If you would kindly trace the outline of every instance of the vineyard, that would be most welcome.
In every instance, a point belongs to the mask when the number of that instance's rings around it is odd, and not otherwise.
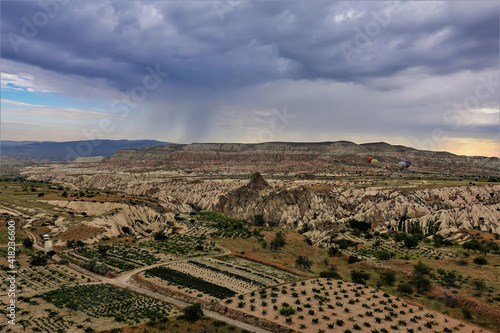
[[[249,260],[238,257],[232,256],[221,256],[216,259],[228,265],[232,265],[236,268],[241,270],[245,269],[249,270],[255,274],[259,273],[271,277],[278,279],[279,283],[286,282],[292,282],[297,281],[300,279],[298,276],[271,266],[259,263]]]
[[[34,296],[28,297],[18,296],[17,323],[15,332],[24,331],[55,333],[78,332],[92,332],[105,329],[110,330],[119,327],[153,321],[165,321],[168,317],[178,314],[179,310],[170,304],[125,290],[105,284],[87,284],[78,286],[62,287]],[[2,315],[6,315],[6,304],[0,302]],[[6,325],[0,325],[0,331],[10,332]]]
[[[60,266],[50,265],[48,266],[34,266],[29,268],[25,268],[18,271],[18,287],[19,291],[25,293],[41,291],[64,285],[68,285],[86,282],[92,282],[96,280],[80,274],[65,266]],[[4,282],[8,274],[5,271],[0,271],[0,277]]]
[[[145,274],[146,278],[153,276],[157,277],[167,282],[172,285],[193,289],[219,299],[222,299],[234,296],[237,293],[232,290],[222,286],[209,282],[204,279],[166,267],[156,267],[146,271]]]
[[[268,288],[261,291],[235,297],[224,302],[229,307],[241,312],[275,322],[298,331],[313,332],[350,332],[354,331],[376,333],[403,331],[408,332],[473,332],[476,328],[444,315],[410,304],[399,298],[369,287],[339,280],[324,279],[322,278]]]
[[[284,281],[274,277],[257,272],[247,268],[241,267],[211,258],[199,258],[192,260],[186,260],[174,262],[164,267],[160,267],[146,271],[146,277],[155,276],[167,281],[172,285],[190,288],[185,292],[190,293],[198,291],[219,299],[226,298],[238,294],[244,294],[255,290],[282,283]],[[218,291],[213,292],[210,288],[214,288]],[[221,290],[228,290],[227,292],[221,291],[220,287],[224,288]],[[205,283],[200,283],[201,279]]]
[[[115,271],[127,271],[148,265],[168,261],[165,255],[156,254],[149,250],[133,246],[118,245],[102,245],[91,247],[84,247],[76,249],[77,256],[70,251],[67,252],[67,255],[77,260],[83,259],[81,257],[88,259],[96,258],[107,265],[111,266],[111,269]]]

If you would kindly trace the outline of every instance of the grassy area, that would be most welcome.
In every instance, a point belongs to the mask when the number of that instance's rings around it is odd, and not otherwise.
[[[0,244],[5,245],[9,242],[8,236],[9,238],[8,229],[5,227],[0,227]],[[22,239],[26,237],[26,234],[18,227],[16,227],[15,239],[16,243],[18,243],[22,241]]]
[[[252,238],[244,239],[217,239],[216,241],[222,246],[233,252],[243,254],[249,259],[254,258],[259,260],[264,263],[266,262],[280,266],[280,265],[297,274],[309,277],[315,276],[321,271],[325,269],[325,265],[324,260],[329,258],[328,254],[326,249],[322,249],[309,245],[305,241],[305,237],[295,231],[283,230],[284,236],[286,242],[285,246],[275,251],[270,248],[269,244],[276,234],[277,230],[263,232],[265,244],[265,248],[263,242]],[[313,263],[310,272],[303,271],[295,267],[295,262],[298,256],[304,256],[310,259]]]

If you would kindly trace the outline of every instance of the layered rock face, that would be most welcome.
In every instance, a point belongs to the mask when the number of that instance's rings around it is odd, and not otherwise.
[[[231,168],[242,170],[250,164],[255,168],[261,171],[294,169],[293,167],[301,166],[303,170],[318,170],[318,168],[329,168],[333,162],[350,163],[363,163],[367,155],[371,155],[383,164],[395,165],[402,160],[411,160],[414,168],[459,172],[477,173],[486,172],[500,172],[500,159],[496,158],[459,156],[446,152],[423,151],[412,148],[384,143],[369,143],[360,145],[346,141],[332,142],[306,143],[274,142],[255,144],[225,143],[195,143],[187,145],[170,145],[150,148],[122,150],[104,161],[104,164],[116,167],[133,166],[196,168],[206,169],[207,166],[213,167],[218,166],[224,169]]]
[[[486,231],[500,232],[500,185],[478,186],[471,185],[422,189],[412,189],[410,184],[408,189],[394,189],[390,187],[370,187],[370,180],[351,180],[340,177],[336,180],[288,180],[272,179],[264,180],[260,174],[254,174],[249,182],[237,179],[225,179],[224,177],[208,178],[174,176],[169,171],[136,173],[128,172],[111,173],[81,174],[70,172],[36,170],[30,174],[35,179],[42,179],[48,175],[57,183],[78,188],[90,188],[102,190],[114,189],[130,195],[146,195],[157,199],[166,210],[175,213],[189,212],[191,208],[188,204],[196,204],[207,210],[215,210],[232,217],[253,220],[254,215],[262,214],[270,224],[295,229],[299,229],[306,225],[320,233],[325,233],[339,227],[352,218],[369,222],[378,230],[408,230],[416,225],[426,233],[436,230],[446,234],[457,230],[474,228]],[[145,226],[136,231],[151,229]]]
[[[339,223],[343,224],[351,219],[355,219],[372,223],[373,227],[378,230],[392,230],[409,231],[417,227],[425,234],[437,232],[447,235],[462,229],[476,229],[492,232],[500,232],[500,185],[493,186],[469,186],[409,191],[402,191],[379,188],[354,188],[335,186],[324,189],[314,189],[304,186],[289,188],[271,189],[267,188],[253,189],[245,186],[221,196],[214,209],[226,215],[251,220],[255,214],[263,214],[265,219],[271,224],[296,229],[301,228],[305,225],[320,232],[331,230]]]

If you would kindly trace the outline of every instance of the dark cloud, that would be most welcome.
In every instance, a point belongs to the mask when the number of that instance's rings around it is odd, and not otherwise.
[[[246,85],[281,79],[323,79],[347,82],[360,82],[367,79],[392,76],[408,68],[421,67],[424,72],[441,75],[463,70],[480,70],[498,65],[498,4],[489,2],[477,3],[448,2],[439,7],[429,3],[401,3],[397,9],[391,4],[381,2],[343,3],[323,1],[313,5],[305,1],[281,2],[211,2],[207,1],[189,2],[73,2],[60,6],[59,12],[31,39],[16,53],[10,44],[9,32],[22,36],[23,16],[33,22],[33,16],[42,10],[37,2],[21,1],[2,2],[2,57],[64,73],[107,79],[113,86],[140,79],[145,64],[160,64],[183,84],[211,86]],[[374,27],[376,32],[365,47],[357,48],[354,40]],[[350,43],[355,49],[349,65],[341,48],[342,43]],[[374,12],[382,16],[386,23],[377,23]],[[227,11],[220,16],[216,6]],[[415,11],[414,6],[421,8],[420,12]]]
[[[426,133],[437,127],[451,131],[494,132],[496,125],[478,124],[451,130],[443,118],[443,113],[455,103],[462,103],[465,96],[473,94],[478,77],[497,70],[499,57],[499,10],[497,2],[467,1],[426,2],[408,1],[382,2],[378,1],[233,1],[75,1],[59,6],[57,12],[34,34],[13,48],[12,36],[23,36],[24,19],[31,22],[44,11],[36,1],[1,1],[1,54],[7,73],[23,67],[36,74],[40,81],[50,82],[52,90],[81,98],[94,98],[78,91],[95,93],[97,86],[107,96],[119,91],[126,91],[142,82],[146,65],[158,66],[170,74],[161,87],[148,96],[148,105],[132,117],[139,124],[139,117],[146,118],[141,126],[153,128],[155,133],[178,125],[186,127],[179,141],[202,140],[220,129],[210,124],[232,124],[245,129],[259,127],[259,111],[288,107],[299,119],[288,126],[288,131],[305,133],[334,131],[381,134]],[[479,107],[498,108],[497,96],[480,101]]]

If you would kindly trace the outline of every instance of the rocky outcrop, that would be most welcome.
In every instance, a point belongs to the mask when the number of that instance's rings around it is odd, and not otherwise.
[[[369,188],[335,187],[318,189],[302,186],[287,188],[270,189],[266,188],[249,190],[247,185],[220,196],[214,209],[226,215],[251,220],[255,214],[263,214],[266,221],[271,225],[276,225],[298,230],[306,225],[315,231],[307,236],[315,238],[317,245],[329,238],[330,231],[352,219],[370,222],[375,230],[409,231],[416,228],[425,234],[439,233],[448,235],[462,229],[475,229],[491,232],[500,232],[500,186],[467,186],[409,191],[393,190],[385,188]]]

